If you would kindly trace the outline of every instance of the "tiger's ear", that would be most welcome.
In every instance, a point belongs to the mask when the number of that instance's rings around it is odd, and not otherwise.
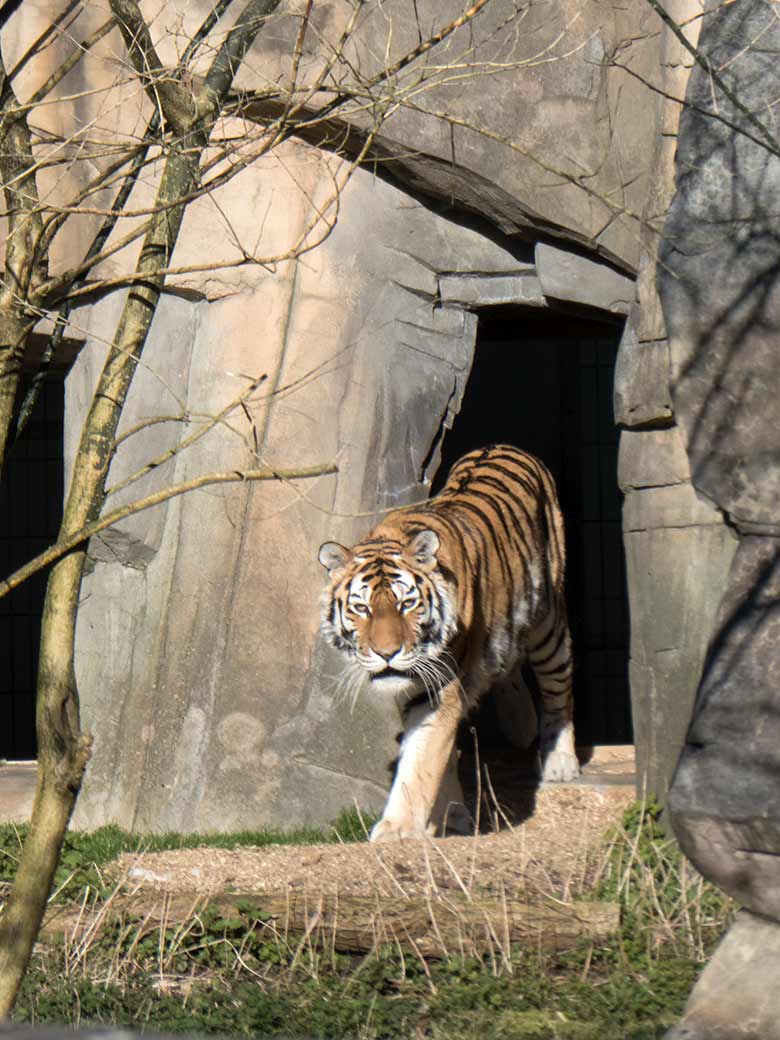
[[[437,563],[436,554],[440,544],[439,536],[432,529],[425,529],[417,534],[411,539],[406,548],[406,553],[416,565],[424,571],[429,571],[434,569]]]
[[[336,542],[327,542],[322,544],[319,550],[319,561],[328,571],[331,576],[337,571],[343,569],[352,558],[353,554],[350,550]]]

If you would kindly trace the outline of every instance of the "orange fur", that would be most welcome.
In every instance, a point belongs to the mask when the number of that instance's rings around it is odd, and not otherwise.
[[[370,675],[373,688],[390,690],[408,709],[399,767],[385,812],[371,837],[378,839],[441,829],[440,791],[453,791],[454,741],[458,721],[496,681],[510,678],[527,657],[543,694],[540,743],[544,779],[570,779],[578,772],[572,731],[571,650],[563,593],[565,554],[563,523],[552,476],[540,460],[509,445],[498,445],[468,453],[454,466],[442,491],[427,503],[392,511],[352,550],[326,542],[319,555],[332,577],[323,615],[323,630],[336,646]]]

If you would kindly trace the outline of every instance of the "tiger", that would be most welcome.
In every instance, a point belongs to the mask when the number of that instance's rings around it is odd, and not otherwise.
[[[469,452],[453,465],[443,489],[425,503],[398,508],[387,514],[364,539],[350,549],[336,542],[325,542],[319,549],[319,562],[328,570],[329,582],[323,595],[321,628],[324,638],[368,678],[371,692],[392,694],[401,711],[403,731],[396,771],[383,812],[368,836],[373,843],[467,829],[468,819],[457,774],[456,734],[459,724],[494,684],[510,681],[527,660],[538,682],[542,710],[538,728],[540,777],[544,781],[570,781],[580,774],[573,729],[572,648],[564,596],[565,547],[563,521],[553,478],[540,459],[511,445],[498,444]]]

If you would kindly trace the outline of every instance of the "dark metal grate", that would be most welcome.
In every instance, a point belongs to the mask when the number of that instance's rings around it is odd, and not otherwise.
[[[432,489],[434,493],[443,483],[450,466],[467,450],[494,442],[508,442],[531,451],[545,461],[556,479],[567,528],[568,567],[567,596],[575,653],[575,721],[579,744],[632,742],[628,672],[628,611],[621,523],[621,496],[617,486],[618,429],[614,426],[612,401],[615,360],[620,331],[615,325],[514,308],[500,308],[481,315],[475,359],[458,419],[443,443],[442,462]]]
[[[56,540],[62,512],[63,482],[63,425],[64,385],[60,379],[47,382],[21,438],[9,453],[0,489],[0,574],[4,578]],[[0,601],[0,758],[27,759],[36,757],[34,705],[41,618],[47,575],[43,572],[37,574]]]
[[[558,349],[566,351],[566,363],[561,366],[561,470],[558,476],[561,502],[567,524],[569,614],[576,655],[576,719],[579,738],[583,743],[629,743],[632,739],[628,677],[628,608],[621,518],[622,498],[617,485],[618,429],[614,426],[612,402],[616,345],[615,333],[610,337],[588,337],[561,344]]]

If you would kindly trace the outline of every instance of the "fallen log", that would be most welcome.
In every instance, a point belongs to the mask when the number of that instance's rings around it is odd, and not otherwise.
[[[248,930],[261,928],[272,939],[296,947],[302,940],[344,952],[367,952],[387,944],[427,957],[470,954],[508,948],[511,943],[546,951],[569,949],[583,939],[604,940],[619,928],[619,904],[602,901],[562,901],[536,896],[524,900],[458,893],[447,897],[399,899],[393,902],[377,897],[321,894],[293,891],[284,893],[219,894],[207,897],[190,892],[171,894],[150,893],[121,896],[100,907],[88,911],[54,906],[44,922],[43,934],[98,937],[107,926],[121,920],[135,920],[143,934],[180,924],[198,915],[207,915],[210,931],[218,930],[220,919],[235,928],[239,920]]]

